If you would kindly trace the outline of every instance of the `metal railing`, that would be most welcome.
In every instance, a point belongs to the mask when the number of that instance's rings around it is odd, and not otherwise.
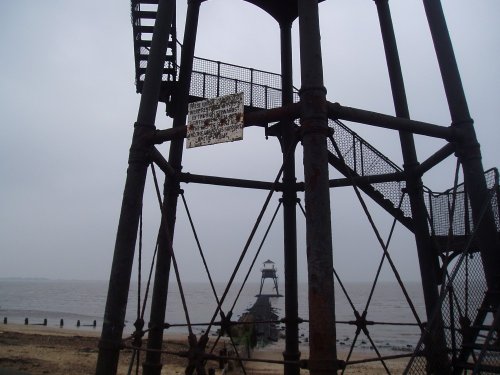
[[[329,126],[334,129],[334,139],[340,151],[341,155],[337,155],[333,146],[329,140],[328,144],[329,151],[337,157],[344,160],[346,166],[358,176],[367,176],[402,172],[402,169],[339,120],[329,120]],[[403,196],[403,190],[406,185],[405,181],[390,181],[392,182],[375,183],[371,184],[373,188],[382,194],[384,198],[390,201],[394,208],[400,208],[405,217],[411,218],[411,209],[409,199],[407,195]]]
[[[230,94],[244,92],[244,105],[252,108],[261,109],[268,109],[277,108],[282,105],[281,82],[281,75],[274,73],[227,63],[195,57],[193,63],[193,70],[191,80],[190,95],[199,98],[208,99]],[[296,101],[298,101],[298,94],[295,93]]]
[[[474,225],[469,198],[464,184],[462,183],[455,188],[451,188],[441,193],[428,192],[426,198],[433,234],[439,236],[464,236],[468,235],[474,231]],[[492,195],[491,205],[491,209],[493,213],[497,230],[500,231],[499,209],[498,194],[499,187],[498,183],[499,179],[499,173],[495,167],[484,172],[487,184],[487,188],[494,191]]]

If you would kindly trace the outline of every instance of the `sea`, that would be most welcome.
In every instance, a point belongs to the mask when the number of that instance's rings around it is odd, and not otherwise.
[[[373,350],[373,345],[383,352],[412,351],[421,336],[413,310],[421,321],[425,321],[425,308],[420,284],[416,282],[405,283],[405,288],[411,300],[412,308],[396,282],[378,282],[367,309],[367,301],[372,287],[371,283],[356,282],[344,284],[349,299],[337,283],[335,290],[335,302],[336,328],[338,345],[349,349],[356,332],[356,325],[352,324],[355,319],[354,309],[360,314],[367,310],[366,319],[378,324],[368,324],[369,338],[361,331],[355,345],[361,349]],[[46,318],[48,326],[63,329],[93,330],[99,333],[101,331],[108,286],[108,281],[86,281],[31,279],[0,279],[0,312],[1,324],[25,324],[26,317],[29,324],[41,325]],[[213,316],[217,305],[212,288],[206,283],[182,283],[188,314],[195,333],[203,333]],[[252,306],[261,286],[257,283],[249,283],[242,289],[240,284],[235,284],[228,292],[223,305],[223,312],[232,311],[235,321]],[[132,281],[129,293],[124,334],[130,334],[135,329],[133,325],[146,300],[144,319],[147,325],[151,300],[151,289],[146,299],[146,286]],[[186,318],[178,286],[171,282],[167,299],[166,322],[173,326],[166,332],[187,333]],[[299,283],[298,294],[299,317],[308,320],[308,288],[306,283]],[[284,317],[285,297],[272,297],[271,301],[272,307],[280,318]],[[307,346],[309,333],[308,322],[300,324],[300,335],[301,346]],[[226,284],[220,283],[215,285],[216,293],[220,299],[224,293]],[[270,294],[277,293],[272,288],[264,286],[263,293]],[[209,333],[216,335],[216,325]],[[61,318],[65,324],[60,328]],[[279,292],[284,294],[282,285]],[[138,309],[139,295],[141,303]],[[280,328],[284,335],[284,326]],[[240,289],[240,296],[236,298]]]

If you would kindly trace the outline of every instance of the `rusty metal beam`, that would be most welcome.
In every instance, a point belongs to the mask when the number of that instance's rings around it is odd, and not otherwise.
[[[460,134],[455,128],[441,126],[424,122],[412,120],[405,118],[396,117],[375,112],[363,110],[355,108],[342,106],[338,103],[334,103],[328,102],[328,112],[329,118],[335,119],[339,119],[390,129],[409,132],[417,134],[440,138],[452,141],[458,138]]]
[[[172,177],[175,177],[177,173],[175,169],[171,166],[161,153],[156,147],[153,147],[150,153],[151,160],[165,173],[165,175]]]
[[[343,187],[355,185],[370,184],[388,182],[401,181],[405,181],[406,177],[404,172],[396,172],[394,173],[390,173],[377,175],[363,176],[359,176],[347,178],[332,179],[328,182],[330,187]]]
[[[452,143],[448,143],[443,147],[428,158],[415,168],[416,173],[421,176],[434,167],[440,163],[455,152],[455,145]]]
[[[253,180],[249,180],[230,178],[218,177],[214,176],[200,175],[188,173],[181,173],[179,176],[179,182],[190,183],[207,184],[221,186],[234,187],[264,190],[268,191],[273,189],[276,191],[282,191],[282,184],[275,184],[271,182],[257,181]]]
[[[151,158],[165,174],[181,182],[188,183],[208,184],[212,185],[243,188],[266,190],[274,189],[276,191],[282,191],[282,183],[275,184],[270,182],[220,177],[214,176],[192,174],[190,173],[177,173],[176,171],[156,148],[153,148],[151,154]]]

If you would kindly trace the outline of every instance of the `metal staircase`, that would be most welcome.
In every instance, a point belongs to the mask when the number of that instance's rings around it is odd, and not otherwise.
[[[499,335],[500,325],[499,294],[496,292],[486,292],[484,299],[478,311],[475,319],[472,325],[463,327],[463,340],[461,349],[455,361],[455,369],[454,374],[460,374],[464,371],[470,370],[472,374],[500,373],[500,340]]]
[[[157,11],[158,5],[158,0],[131,0],[131,12],[133,31],[135,70],[135,80],[137,93],[142,93],[142,91],[147,65]],[[174,15],[164,64],[160,97],[161,102],[169,103],[177,77],[178,66],[177,63],[177,51],[176,36],[175,17]]]
[[[338,155],[330,141],[328,142],[329,154],[329,163],[346,177],[363,177],[387,174],[401,173],[404,171],[344,124],[338,120],[329,120],[329,126],[335,131],[333,136],[341,155]],[[359,183],[358,187],[371,198],[380,206],[410,230],[413,231],[413,224],[411,216],[411,209],[408,195],[404,195],[404,189],[406,185],[405,181],[389,181],[391,182],[373,183]]]

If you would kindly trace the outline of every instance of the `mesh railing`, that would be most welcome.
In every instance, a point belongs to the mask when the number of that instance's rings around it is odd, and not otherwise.
[[[242,92],[244,93],[244,105],[250,107],[264,109],[278,108],[282,105],[281,82],[281,75],[274,73],[259,70],[216,61],[195,57],[193,63],[193,68],[190,91],[191,96],[207,99]]]
[[[358,176],[366,176],[402,172],[401,168],[391,161],[357,134],[350,129],[344,124],[338,120],[329,120],[329,126],[334,129],[333,137],[338,146],[346,165]],[[399,207],[401,201],[400,208],[405,217],[411,218],[411,207],[408,195],[404,195],[403,190],[406,184],[405,181],[391,181],[393,182],[376,183],[372,184],[373,188],[381,193],[385,199],[389,200],[395,208]],[[328,142],[329,151],[334,155],[339,158],[332,144]]]
[[[463,259],[455,258],[447,267],[448,276],[446,287],[442,290],[440,311],[444,329],[444,337],[447,350],[447,359],[454,368],[461,368],[465,365],[459,361],[464,342],[464,336],[470,329],[476,319],[486,294],[487,288],[481,256],[477,253],[463,255]],[[428,364],[425,357],[419,356],[411,360],[404,374],[429,374]],[[498,358],[490,353],[482,358],[482,364],[493,364],[494,359],[498,362]],[[416,353],[424,351],[425,343],[424,337],[416,349]],[[470,358],[477,359],[480,352],[476,349]]]
[[[457,236],[466,236],[473,232],[474,226],[470,204],[464,184],[462,183],[455,188],[450,189],[442,193],[435,193],[429,192],[427,197],[432,229],[433,234],[437,236],[446,236],[450,235]],[[494,168],[485,172],[485,176],[488,189],[493,191],[491,203],[491,209],[496,223],[497,231],[500,231],[499,211],[497,191],[498,193],[498,170]]]
[[[442,306],[442,314],[445,327],[445,333],[447,345],[451,350],[449,354],[450,360],[455,360],[464,341],[463,335],[465,330],[475,319],[484,297],[487,287],[481,257],[478,253],[466,256],[449,288],[448,294]]]
[[[488,290],[481,256],[473,244],[473,237],[467,237],[463,244],[462,252],[455,253],[443,267],[446,273],[446,280],[441,292],[440,305],[440,316],[443,322],[445,340],[447,349],[448,359],[456,371],[474,366],[498,366],[500,356],[496,352],[480,350],[486,339],[484,335],[478,332],[471,336],[473,330],[479,330],[478,326],[491,324],[491,321],[485,320],[484,305]],[[437,236],[456,237],[461,236],[474,236],[476,228],[473,222],[469,198],[463,183],[440,194],[428,193],[428,203],[430,208],[433,233]],[[485,174],[488,189],[491,195],[490,211],[493,215],[497,229],[499,230],[498,180],[499,178],[497,169],[489,169]],[[425,374],[427,363],[424,357],[415,357],[406,373]],[[423,351],[425,339],[424,337],[416,351]],[[488,340],[496,340],[498,333],[492,329],[492,337]]]

